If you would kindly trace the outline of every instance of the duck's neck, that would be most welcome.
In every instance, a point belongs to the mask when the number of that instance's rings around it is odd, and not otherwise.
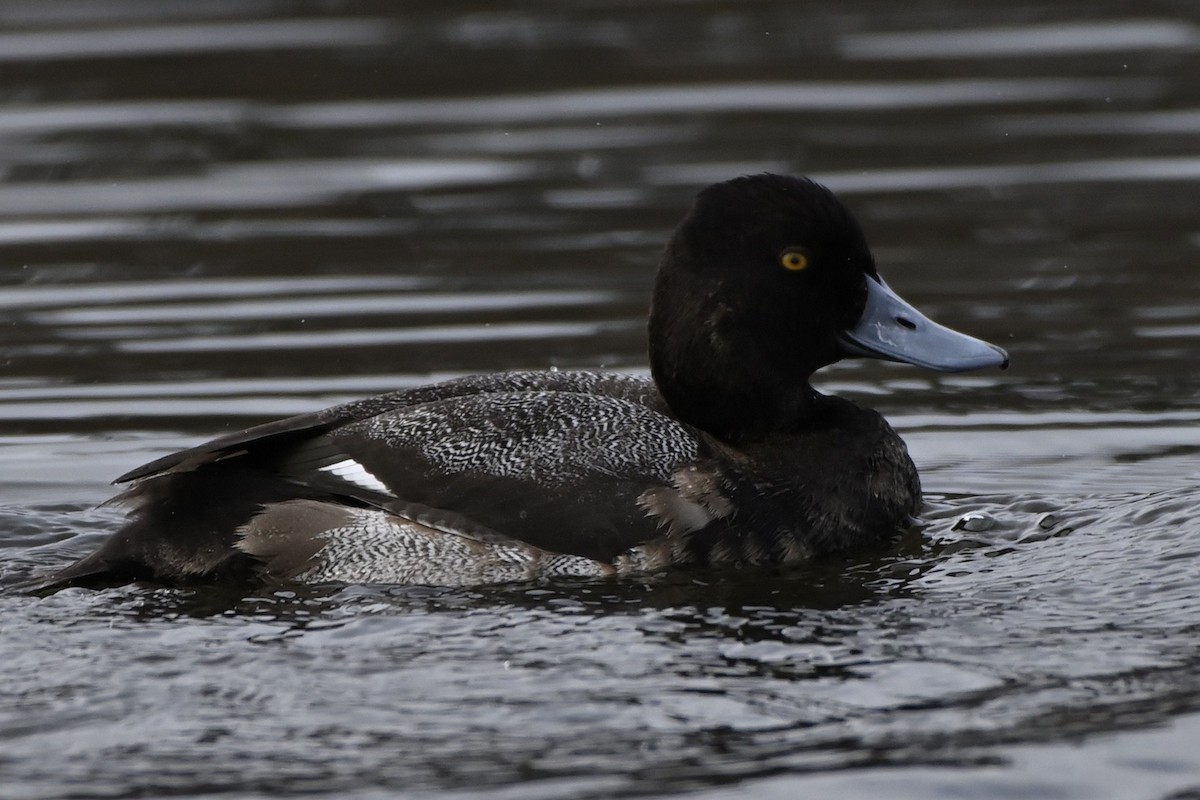
[[[806,427],[817,412],[821,396],[808,383],[810,371],[796,364],[780,365],[772,353],[759,351],[745,352],[746,348],[726,348],[720,343],[721,331],[696,329],[690,313],[652,313],[650,321],[651,370],[659,390],[677,418],[730,443],[751,443],[779,434],[795,432]]]
[[[736,370],[723,370],[718,381],[706,380],[702,365],[690,374],[668,373],[660,368],[651,368],[659,390],[677,418],[723,440],[735,443],[751,443],[776,435],[796,432],[806,427],[816,412],[820,396],[808,385],[795,391],[780,392],[778,386],[765,385],[747,372]]]

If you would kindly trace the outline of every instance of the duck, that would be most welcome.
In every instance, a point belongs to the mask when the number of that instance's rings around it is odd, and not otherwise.
[[[931,321],[884,283],[858,221],[830,189],[806,177],[759,173],[717,183],[701,190],[665,247],[658,266],[648,319],[649,378],[601,371],[537,370],[470,376],[367,398],[249,428],[154,460],[117,478],[127,519],[97,550],[50,576],[43,588],[117,585],[140,581],[171,585],[238,580],[468,586],[567,577],[599,578],[687,568],[778,568],[879,543],[909,525],[921,506],[921,480],[903,441],[879,413],[812,388],[813,373],[843,358],[878,358],[945,372],[1008,367],[1004,349]]]

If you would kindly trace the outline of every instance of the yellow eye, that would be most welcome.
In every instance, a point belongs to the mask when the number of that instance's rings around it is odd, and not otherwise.
[[[796,248],[789,248],[780,253],[779,262],[782,267],[790,271],[799,271],[808,267],[810,262],[808,257],[804,251]]]

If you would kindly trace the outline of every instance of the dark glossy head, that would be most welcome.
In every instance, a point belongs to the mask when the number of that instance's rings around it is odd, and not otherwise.
[[[848,355],[906,360],[936,369],[969,369],[1007,361],[999,349],[933,324],[885,288],[857,220],[827,188],[803,178],[764,174],[739,178],[705,188],[671,238],[660,265],[650,318],[650,355],[653,374],[671,409],[682,419],[725,439],[743,441],[797,429],[808,422],[814,396],[808,380],[815,370]],[[881,291],[901,305],[880,304]]]

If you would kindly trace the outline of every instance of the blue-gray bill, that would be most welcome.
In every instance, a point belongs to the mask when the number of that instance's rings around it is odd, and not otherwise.
[[[890,289],[884,282],[867,279],[868,299],[860,320],[855,327],[842,333],[839,340],[848,355],[870,357],[907,363],[939,371],[956,372],[992,367],[1007,368],[1008,356],[1004,349],[941,325],[929,319]]]

